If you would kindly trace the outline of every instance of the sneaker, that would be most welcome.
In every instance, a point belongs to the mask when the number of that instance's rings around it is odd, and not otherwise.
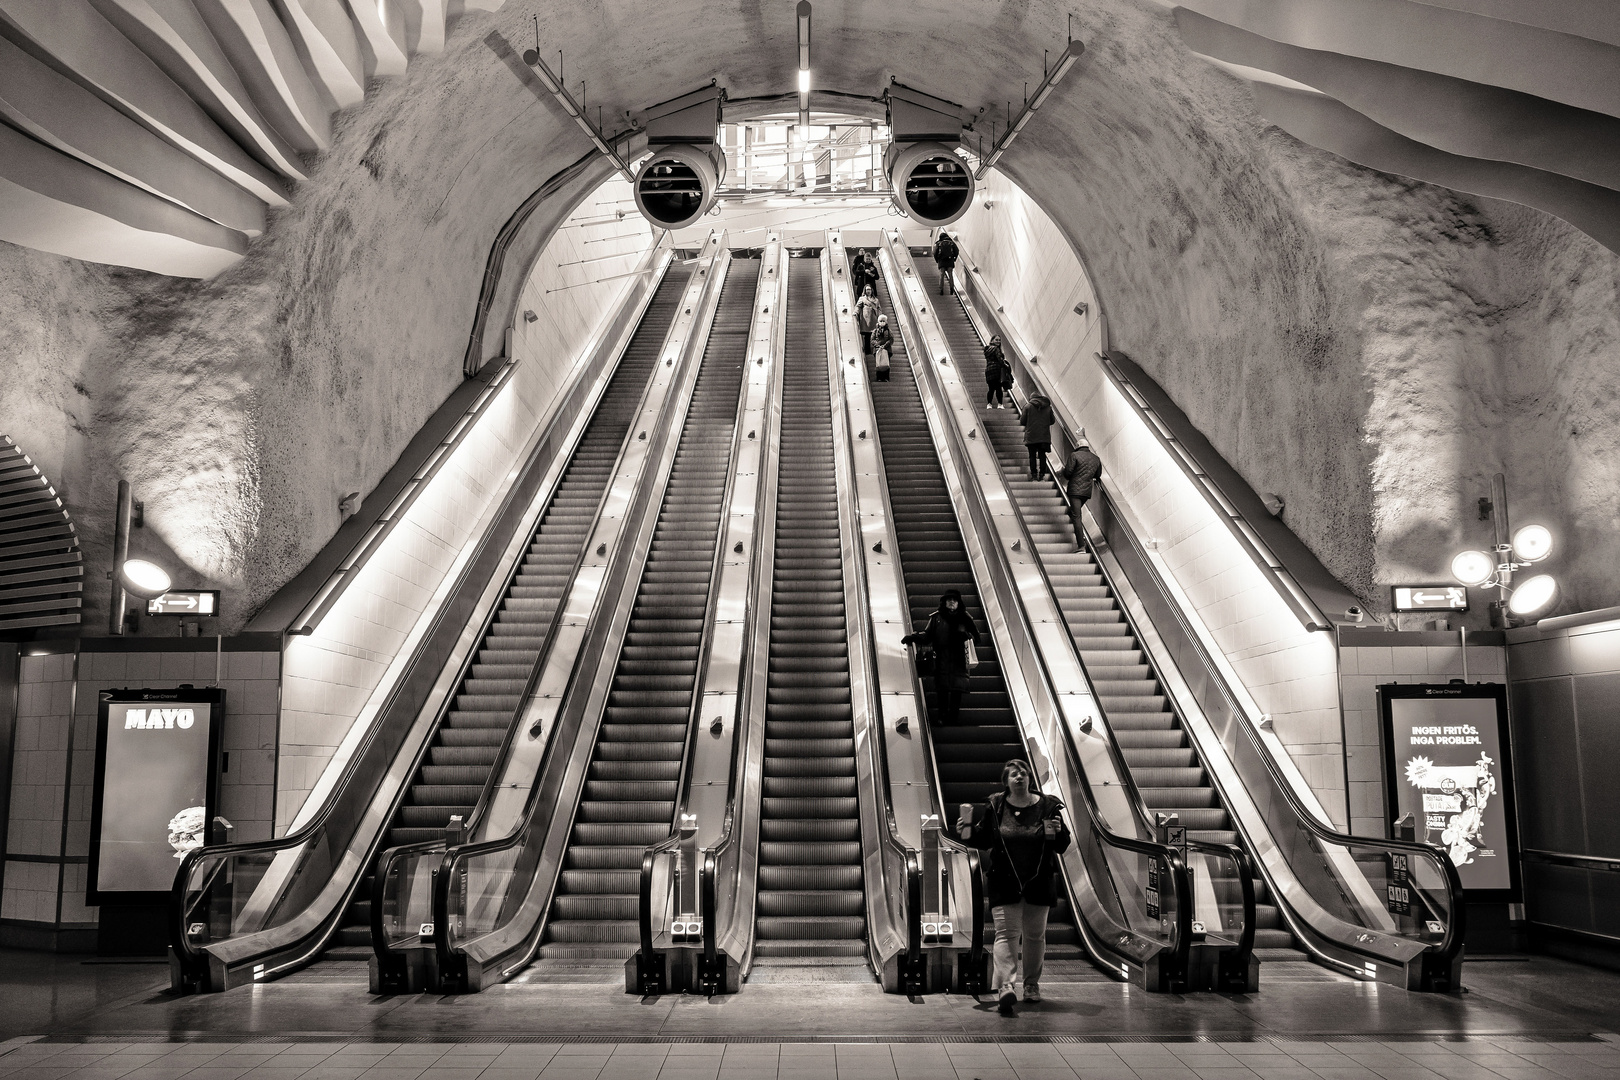
[[[1012,1018],[1018,1015],[1016,1006],[1017,998],[1013,988],[1009,987],[1004,989],[999,998],[998,1011],[1001,1016]]]
[[[1026,985],[1023,1000],[1028,1003],[1040,1003],[1043,999],[1038,984],[1031,983]]]

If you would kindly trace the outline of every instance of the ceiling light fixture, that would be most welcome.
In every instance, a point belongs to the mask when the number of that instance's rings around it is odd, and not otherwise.
[[[808,0],[800,0],[797,6],[798,68],[799,126],[804,139],[808,141],[809,115],[809,94],[811,82],[810,68],[811,16],[812,6]]]

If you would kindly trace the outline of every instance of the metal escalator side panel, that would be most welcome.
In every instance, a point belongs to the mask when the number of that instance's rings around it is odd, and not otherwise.
[[[213,990],[276,977],[314,960],[337,930],[383,842],[383,832],[418,765],[448,699],[470,662],[481,631],[502,591],[518,544],[560,477],[574,443],[616,368],[615,320],[605,324],[550,415],[560,419],[571,405],[579,410],[560,439],[540,425],[524,448],[503,495],[480,520],[477,542],[466,547],[436,593],[409,644],[375,694],[376,720],[339,750],[331,767],[343,770],[331,798],[300,829],[275,840],[229,847],[251,857],[264,852],[264,870],[255,893],[279,888],[277,899],[261,904],[271,924],[265,929],[208,944],[188,974],[188,950],[177,945],[180,978]],[[654,278],[644,292],[627,291],[620,313],[639,305],[658,283]],[[186,867],[215,853],[203,848],[177,874],[177,898],[187,886]],[[667,265],[668,252],[648,253],[654,269]],[[332,827],[339,835],[318,840]],[[286,883],[276,887],[272,874]]]
[[[921,817],[939,811],[926,739],[922,700],[917,694],[907,646],[899,643],[911,619],[877,432],[877,425],[858,330],[851,315],[854,305],[847,255],[839,232],[827,232],[820,268],[827,345],[825,363],[831,398],[852,706],[856,734],[869,960],[891,992],[900,990],[895,960],[908,949],[908,852],[921,847]]]
[[[1085,762],[1069,756],[1086,741],[1085,729],[1095,723],[1095,704],[1088,693],[1058,693],[1038,648],[1042,636],[1027,623],[1015,577],[1004,558],[1009,538],[999,534],[1015,523],[1004,491],[991,503],[981,485],[999,486],[999,469],[984,452],[971,405],[938,389],[940,373],[956,376],[943,335],[928,312],[932,303],[896,234],[885,233],[880,256],[886,283],[897,282],[902,290],[893,302],[907,345],[911,373],[915,374],[929,437],[949,491],[951,508],[985,612],[1021,746],[1039,776],[1062,792],[1078,824],[1075,844],[1062,857],[1071,890],[1075,890],[1077,925],[1092,956],[1105,971],[1121,970],[1150,988],[1163,989],[1179,980],[1190,938],[1190,905],[1181,902],[1190,892],[1180,856],[1137,835],[1143,826],[1120,788],[1086,783]],[[1136,844],[1162,850],[1176,904],[1162,906],[1152,890],[1145,858],[1129,853]],[[1161,911],[1173,912],[1168,944]],[[1093,812],[1099,833],[1091,840],[1087,817]],[[1100,756],[1109,774],[1114,768],[1104,749]]]
[[[654,379],[664,388],[656,401],[645,397],[626,435],[626,447],[634,448],[640,468],[616,479],[604,505],[603,518],[611,519],[617,542],[609,547],[593,615],[572,624],[566,664],[561,657],[550,677],[562,676],[560,690],[531,697],[524,721],[542,728],[535,740],[547,745],[515,826],[506,836],[448,851],[435,888],[435,940],[443,989],[474,991],[525,966],[538,947],[562,850],[571,826],[607,690],[597,670],[616,656],[654,524],[654,509],[661,500],[725,270],[724,236],[711,235],[694,266],[657,357]],[[489,926],[455,926],[463,919],[444,917],[459,898],[450,896],[451,878],[474,870],[486,877],[478,897]]]
[[[764,381],[761,407],[756,411],[746,406],[737,434],[752,433],[735,443],[744,456],[756,456],[757,487],[751,522],[736,520],[748,560],[745,636],[737,676],[741,694],[732,748],[723,833],[714,843],[717,870],[716,949],[733,961],[740,977],[745,979],[751,963],[758,874],[759,814],[763,777],[766,701],[769,679],[771,574],[776,538],[776,515],[780,489],[783,363],[787,345],[790,254],[773,233],[767,237],[755,307],[754,325],[746,353],[750,400],[759,392],[755,381]],[[732,499],[732,516],[742,518],[749,505],[745,497]],[[748,472],[748,460],[737,460],[733,474]],[[716,674],[712,667],[705,674],[706,687]]]

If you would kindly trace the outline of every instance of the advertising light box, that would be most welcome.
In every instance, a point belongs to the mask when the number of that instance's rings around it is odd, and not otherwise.
[[[1519,885],[1517,841],[1512,800],[1510,750],[1507,739],[1505,688],[1498,684],[1386,685],[1378,687],[1384,726],[1386,784],[1392,820],[1411,813],[1417,841],[1443,846],[1455,866],[1470,900],[1518,900]]]
[[[114,690],[100,692],[87,904],[147,901],[171,890],[181,857],[207,842],[208,824],[215,815],[218,737],[224,702],[224,690],[183,688]]]

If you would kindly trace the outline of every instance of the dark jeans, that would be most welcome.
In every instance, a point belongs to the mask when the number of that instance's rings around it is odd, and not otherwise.
[[[948,282],[951,293],[955,293],[954,281],[952,277],[952,273],[954,265],[937,264],[940,274],[941,282],[939,291],[940,295],[944,295],[946,291]]]
[[[1089,495],[1077,498],[1071,498],[1068,505],[1069,515],[1074,532],[1077,546],[1085,547],[1085,534],[1082,519],[1082,511]]]
[[[938,704],[936,719],[940,725],[959,723],[964,691],[952,685],[953,679],[948,676],[935,676],[934,683]]]
[[[869,355],[873,353],[871,342],[871,331],[861,331],[860,334],[862,341],[862,345],[863,353]]]
[[[1030,476],[1033,479],[1038,479],[1045,475],[1050,475],[1047,469],[1045,455],[1050,449],[1050,443],[1042,443],[1040,444],[1027,444]]]
[[[986,397],[987,404],[999,404],[1003,403],[1006,391],[1004,387],[997,385],[989,388]]]

